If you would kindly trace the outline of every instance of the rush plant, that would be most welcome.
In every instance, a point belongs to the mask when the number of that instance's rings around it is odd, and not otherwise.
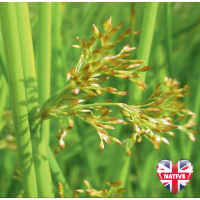
[[[151,66],[145,64],[145,60],[133,59],[130,53],[137,48],[127,44],[115,55],[113,50],[123,39],[142,33],[131,29],[121,31],[122,23],[116,26],[112,25],[112,16],[103,23],[103,33],[94,25],[92,26],[93,34],[87,42],[77,37],[78,44],[72,46],[82,51],[76,66],[71,68],[66,75],[66,81],[60,89],[50,96],[50,56],[51,46],[50,42],[51,24],[50,18],[51,10],[51,3],[40,3],[38,19],[38,43],[35,58],[34,55],[28,5],[27,3],[0,3],[1,23],[5,55],[5,67],[1,65],[9,87],[14,129],[20,165],[21,179],[23,186],[23,197],[54,197],[56,187],[59,197],[72,197],[73,193],[64,176],[55,158],[49,145],[49,119],[55,119],[61,124],[54,137],[59,139],[54,153],[58,155],[60,150],[64,151],[68,134],[76,124],[76,120],[81,120],[90,125],[99,137],[99,151],[103,151],[106,143],[111,144],[111,141],[125,147],[124,154],[130,156],[133,144],[141,142],[145,138],[152,143],[155,149],[159,151],[161,142],[169,145],[166,135],[175,136],[174,129],[184,131],[191,140],[195,141],[194,132],[191,128],[195,125],[194,121],[195,113],[185,108],[185,104],[182,100],[188,93],[189,85],[181,86],[177,79],[165,77],[162,83],[157,83],[152,93],[146,100],[135,103],[134,101],[115,101],[117,95],[127,100],[130,92],[132,97],[136,95],[136,99],[142,100],[140,97],[147,87],[145,83],[146,71],[150,70]],[[87,189],[77,189],[73,196],[77,197],[79,193],[85,193],[92,197],[120,197],[127,191],[122,180],[111,181],[107,179],[106,184],[111,188],[100,190],[92,188],[88,181],[84,181]],[[110,86],[108,82],[109,77],[118,82],[118,80],[129,81],[135,85],[132,91],[122,91],[115,87]],[[112,136],[108,130],[113,130],[117,124],[131,127],[131,133],[118,138]],[[152,15],[152,10],[157,9],[159,3],[152,3],[146,15]],[[12,147],[13,138],[3,140],[4,147]],[[140,55],[147,59],[149,55],[145,55],[145,49],[140,47]],[[101,101],[101,97],[109,93],[111,98]],[[149,20],[155,21],[155,14]],[[146,42],[149,37],[144,37]],[[52,179],[54,183],[53,188]]]
[[[78,118],[90,124],[96,131],[100,138],[99,150],[103,151],[105,142],[110,144],[110,139],[121,145],[133,141],[133,143],[141,141],[143,136],[153,143],[155,148],[159,149],[160,143],[163,142],[169,144],[168,140],[164,138],[163,132],[173,136],[172,129],[179,129],[185,131],[188,135],[190,139],[194,141],[193,130],[188,129],[194,125],[194,113],[184,108],[185,104],[179,100],[188,94],[188,84],[180,89],[180,83],[176,80],[166,77],[163,81],[163,91],[160,90],[162,84],[161,83],[156,86],[151,96],[146,101],[136,104],[129,105],[124,103],[116,102],[111,102],[113,99],[109,99],[104,102],[96,102],[88,104],[87,101],[94,97],[101,96],[106,92],[116,95],[125,96],[130,94],[125,91],[118,91],[117,88],[100,86],[101,84],[112,76],[116,78],[127,79],[135,83],[143,92],[147,86],[144,82],[138,79],[143,71],[144,73],[152,67],[139,65],[145,61],[139,60],[132,60],[129,53],[135,49],[135,47],[130,47],[129,44],[123,47],[119,54],[115,55],[109,55],[109,50],[115,47],[115,45],[126,37],[140,33],[138,32],[132,32],[132,28],[121,33],[121,35],[113,40],[110,38],[121,28],[122,24],[114,27],[110,18],[103,23],[104,33],[99,32],[97,27],[93,25],[93,35],[88,42],[77,37],[79,44],[72,47],[83,49],[79,60],[77,66],[67,73],[67,81],[65,85],[42,105],[39,110],[41,117],[41,121],[54,117],[58,118],[61,124],[58,133],[59,144],[61,149],[64,149],[65,145],[64,139],[67,135],[67,131],[72,129],[74,124],[70,116]],[[114,129],[113,125],[121,123],[125,125],[130,124],[133,128],[133,134],[122,142],[119,139],[109,136],[105,129]],[[111,115],[112,109],[119,109],[122,115],[121,120]],[[60,116],[68,116],[68,127],[64,126]],[[177,122],[186,118],[188,117],[187,123],[178,126]],[[127,154],[131,153],[127,146]]]

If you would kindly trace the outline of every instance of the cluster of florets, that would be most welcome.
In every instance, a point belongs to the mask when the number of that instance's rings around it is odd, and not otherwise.
[[[123,194],[127,192],[128,191],[123,188],[120,188],[122,181],[115,182],[111,183],[108,181],[106,181],[106,184],[110,187],[108,191],[107,189],[101,190],[97,190],[91,187],[89,182],[85,180],[83,181],[87,188],[86,190],[78,189],[74,192],[74,197],[79,197],[78,193],[85,193],[91,197],[94,198],[118,198],[122,197]]]
[[[122,24],[114,27],[111,22],[111,17],[103,23],[104,33],[100,33],[97,27],[93,25],[93,35],[88,42],[77,37],[79,44],[72,47],[83,49],[80,58],[76,67],[71,69],[67,74],[67,84],[49,100],[44,103],[40,111],[43,120],[52,117],[58,117],[62,115],[76,117],[90,124],[97,132],[100,138],[100,144],[99,149],[101,152],[104,148],[104,142],[110,144],[110,139],[121,145],[133,141],[133,143],[142,141],[142,135],[152,142],[155,148],[159,149],[160,143],[163,142],[169,144],[168,140],[162,136],[164,132],[173,135],[172,129],[179,129],[185,131],[194,142],[194,131],[188,129],[194,125],[194,113],[183,108],[186,105],[179,100],[187,94],[188,86],[181,88],[179,87],[180,83],[176,80],[165,78],[163,86],[164,92],[160,91],[161,84],[157,85],[152,95],[144,102],[134,105],[129,105],[122,103],[114,103],[108,100],[91,104],[87,104],[87,99],[98,96],[103,96],[105,92],[123,96],[130,94],[125,91],[118,91],[117,88],[109,87],[103,87],[101,83],[105,81],[111,76],[123,79],[127,79],[135,83],[143,92],[147,85],[137,78],[141,76],[140,73],[149,70],[152,66],[139,66],[145,61],[137,60],[133,60],[129,58],[130,54],[128,54],[136,48],[128,45],[124,46],[118,55],[109,55],[109,50],[115,47],[116,43],[120,42],[125,37],[137,34],[141,32],[132,32],[132,28],[125,31],[117,38],[111,41],[111,37],[121,28]],[[114,129],[113,125],[120,123],[125,124],[131,124],[133,128],[133,134],[122,142],[116,138],[109,136],[105,129]],[[66,131],[71,130],[73,122],[70,119],[68,128],[64,127],[62,121],[58,136],[60,149],[64,149],[65,145],[63,138],[66,136]],[[124,119],[119,119],[110,115],[111,111],[107,106],[114,106],[119,108]],[[186,114],[192,116],[185,125],[179,125],[174,123],[186,118]],[[127,154],[130,155],[130,150],[127,148]]]
[[[74,124],[73,120],[69,117],[68,118],[68,122],[69,126],[67,127],[66,128],[62,122],[62,120],[60,120],[60,128],[57,134],[57,137],[59,141],[59,145],[55,151],[55,154],[57,154],[61,148],[62,151],[65,147],[65,144],[64,139],[67,135],[67,130],[71,130],[72,129]]]
[[[163,138],[163,133],[166,133],[174,137],[173,129],[179,129],[184,131],[188,134],[190,139],[193,141],[195,140],[194,133],[196,132],[193,130],[189,130],[189,128],[195,125],[194,118],[195,114],[188,110],[184,109],[185,103],[180,102],[180,98],[182,98],[189,93],[186,91],[190,88],[187,85],[183,88],[179,88],[180,83],[176,80],[169,79],[165,76],[164,83],[165,88],[164,92],[160,91],[161,84],[156,86],[153,93],[146,101],[134,106],[127,105],[123,105],[123,109],[121,112],[134,127],[134,133],[127,139],[123,142],[125,143],[132,139],[134,144],[137,140],[137,142],[141,142],[143,135],[150,141],[154,144],[155,149],[159,149],[161,142],[168,144],[170,143],[164,136]],[[180,121],[187,118],[187,115],[189,118],[187,123],[183,125],[175,124]]]

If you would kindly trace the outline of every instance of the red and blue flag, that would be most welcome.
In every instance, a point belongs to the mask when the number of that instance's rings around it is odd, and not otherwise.
[[[179,161],[174,165],[172,161],[165,159],[167,160],[162,160],[158,163],[157,168],[157,174],[159,178],[163,184],[168,190],[174,194],[178,193],[178,192],[184,188],[189,181],[193,173],[193,167],[191,162],[187,160],[181,160]]]

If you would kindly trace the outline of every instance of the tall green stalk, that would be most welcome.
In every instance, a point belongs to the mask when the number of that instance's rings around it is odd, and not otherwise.
[[[148,65],[153,36],[155,24],[158,5],[158,2],[154,2],[150,3],[145,3],[145,8],[143,22],[142,28],[143,32],[140,37],[140,41],[138,49],[137,58],[137,59],[146,61],[144,65]],[[127,187],[128,175],[130,171],[130,161],[131,157],[125,154],[126,149],[126,145],[123,145],[121,149],[119,149],[113,148],[113,155],[115,155],[111,165],[108,171],[108,177],[109,175],[111,181],[119,181],[119,180],[123,181],[122,186],[123,187]],[[132,104],[136,101],[137,101],[141,100],[142,96],[142,94],[141,90],[139,90],[137,86],[133,85],[129,81],[129,89],[128,91],[133,95],[130,95],[128,102],[128,104]],[[146,73],[143,73],[141,79],[143,81],[145,81]],[[118,135],[123,134],[123,126],[121,130]],[[129,144],[129,148],[132,148],[132,143]],[[135,101],[132,100],[134,99]]]
[[[168,67],[169,77],[175,78],[174,76],[172,62],[172,39],[171,35],[172,37],[171,30],[171,2],[166,2],[165,4],[166,20],[166,43],[167,55]]]
[[[61,170],[51,150],[49,146],[47,146],[47,153],[50,166],[52,174],[52,176],[56,183],[56,187],[59,182],[63,185],[64,191],[64,196],[67,197],[73,197],[73,194],[69,187],[69,186],[66,181],[64,176],[63,175]]]
[[[62,86],[65,80],[65,78],[62,74],[66,72],[65,71],[63,67],[63,60],[61,36],[62,15],[61,8],[61,2],[52,2],[52,8],[51,19],[52,23],[51,28],[51,43],[52,51],[51,64],[52,70],[56,68],[56,70],[54,70],[54,73],[57,73],[52,77],[55,77],[56,78],[52,80],[55,86],[54,87],[54,88],[58,88]]]
[[[3,48],[0,48],[0,73],[2,73],[6,81],[9,81],[7,79],[7,75],[5,65],[5,60],[3,58],[5,57],[4,53]],[[3,40],[1,32],[0,31],[0,46],[3,47]],[[0,30],[1,31],[1,28]]]
[[[7,73],[8,73],[8,81],[10,92],[11,101],[13,117],[14,124],[17,144],[21,171],[21,175],[24,192],[25,197],[38,197],[37,190],[34,161],[33,159],[31,139],[30,131],[29,126],[27,104],[26,96],[23,79],[24,80],[22,64],[21,55],[20,44],[18,30],[15,3],[8,2],[10,3],[1,3],[0,6],[1,19],[3,36],[5,52]]]
[[[38,18],[39,22],[38,27],[39,27],[38,36],[38,43],[37,48],[38,46],[37,55],[37,72],[38,88],[38,92],[39,104],[41,104],[50,97],[50,74],[51,68],[50,70],[51,56],[51,2],[40,2],[39,5],[39,14]],[[48,145],[49,137],[49,121],[44,121],[42,125],[43,132],[45,136]]]
[[[3,76],[2,75],[1,73],[0,76],[0,94],[2,94],[0,97],[0,128],[1,126],[2,114],[3,114],[4,108],[6,104],[6,98],[8,93],[7,90],[7,85],[6,81],[5,81]],[[1,132],[1,127],[0,129]]]
[[[30,23],[29,18],[28,3],[16,3],[16,11],[18,24],[19,30],[18,28],[19,33],[22,61],[24,76],[24,82],[26,89],[26,94],[28,105],[30,127],[32,135],[32,141],[34,152],[34,156],[36,176],[37,183],[38,189],[38,197],[53,197],[52,187],[51,182],[51,177],[49,165],[47,157],[46,148],[44,139],[44,132],[40,130],[40,125],[38,124],[39,120],[34,122],[35,115],[39,115],[38,110],[37,112],[38,106],[38,92],[37,87],[35,67],[33,49],[32,41]]]
[[[158,2],[147,2],[146,4],[145,2],[144,18],[143,16],[142,32],[140,37],[139,44],[137,52],[137,59],[143,60],[146,62],[142,65],[147,65],[149,64],[149,60],[151,48],[152,43],[153,39],[154,30],[155,26],[156,16],[158,8]],[[138,89],[138,87],[134,84],[129,83],[129,90],[128,90],[131,94],[129,98],[129,104],[130,102],[132,103],[136,101],[139,102],[142,98],[142,91]],[[141,81],[145,81],[146,77],[146,72],[144,72],[140,78]],[[132,100],[134,99],[135,101]]]
[[[151,50],[152,43],[154,34],[156,18],[158,9],[158,2],[147,2],[149,3],[145,3],[144,17],[143,20],[142,29],[143,33],[141,35],[138,50],[137,55],[137,59],[140,59],[145,61],[145,65],[149,65],[149,61]],[[129,88],[130,93],[133,95],[129,97],[128,105],[129,103],[130,105],[133,101],[133,99],[136,101],[141,101],[142,97],[142,91],[135,85],[134,84],[133,88]],[[128,171],[130,165],[128,160],[130,160],[130,156],[129,158],[127,158],[126,164],[125,171]],[[147,72],[146,72],[144,73],[143,73],[140,80],[142,80],[144,83],[145,81]],[[141,171],[139,170],[137,170],[138,178],[140,180],[139,184],[140,183],[142,182],[140,178],[141,176]]]

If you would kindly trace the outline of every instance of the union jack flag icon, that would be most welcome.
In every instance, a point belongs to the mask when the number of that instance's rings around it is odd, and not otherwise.
[[[168,190],[174,194],[178,193],[178,192],[184,188],[189,181],[192,176],[193,172],[193,167],[191,162],[187,160],[183,160],[183,159],[179,161],[174,165],[172,161],[166,159],[160,161],[157,166],[157,174],[159,178],[162,183]]]

